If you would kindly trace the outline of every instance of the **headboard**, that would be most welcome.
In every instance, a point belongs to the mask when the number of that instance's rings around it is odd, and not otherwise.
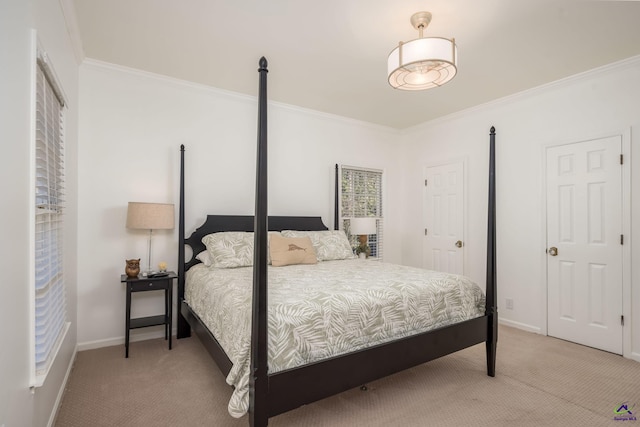
[[[254,217],[249,215],[244,216],[240,215],[208,215],[204,223],[193,232],[189,237],[184,240],[184,244],[190,246],[192,250],[192,256],[190,260],[184,264],[185,272],[189,270],[192,266],[201,262],[194,257],[207,248],[202,242],[202,238],[207,235],[212,233],[228,231],[239,231],[250,232],[254,231]],[[320,217],[288,216],[268,216],[268,227],[270,231],[294,230],[317,231],[328,230]]]

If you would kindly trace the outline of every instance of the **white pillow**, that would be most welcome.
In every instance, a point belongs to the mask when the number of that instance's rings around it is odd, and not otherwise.
[[[285,237],[309,237],[316,252],[319,261],[350,259],[355,258],[353,251],[345,233],[340,230],[306,231],[285,230],[280,233]]]
[[[201,261],[204,265],[208,267],[212,265],[212,261],[209,253],[208,250],[203,250],[205,251],[200,252],[196,257],[197,260]]]

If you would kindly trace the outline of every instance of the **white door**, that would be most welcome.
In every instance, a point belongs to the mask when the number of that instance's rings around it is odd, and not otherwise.
[[[463,162],[448,164],[426,168],[425,192],[424,201],[425,234],[424,238],[423,263],[424,267],[428,269],[458,274],[463,274],[464,258],[463,226],[464,198]]]
[[[622,354],[622,248],[621,244],[622,222],[622,168],[620,163],[622,148],[621,136],[612,137],[547,148],[546,159],[547,181],[547,217],[548,335],[615,353]]]

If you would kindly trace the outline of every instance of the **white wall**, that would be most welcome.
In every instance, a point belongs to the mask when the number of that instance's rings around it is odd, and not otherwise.
[[[546,333],[545,250],[542,174],[544,146],[560,142],[571,142],[612,134],[634,135],[629,129],[638,129],[640,84],[635,77],[640,69],[640,59],[635,58],[400,132],[271,102],[269,116],[270,214],[319,215],[332,227],[333,163],[385,169],[385,253],[389,261],[422,266],[422,192],[425,166],[453,160],[465,159],[467,200],[465,274],[484,284],[485,264],[488,135],[491,125],[497,128],[499,302],[501,319],[509,324],[537,332]],[[81,68],[81,101],[79,169],[79,342],[83,348],[122,343],[124,334],[124,287],[119,281],[125,258],[140,257],[145,265],[147,234],[124,229],[127,201],[178,202],[179,144],[186,144],[187,234],[199,225],[207,213],[250,215],[253,211],[256,127],[256,99],[93,61],[86,61]],[[626,330],[625,356],[640,359],[640,273],[633,269],[630,282],[636,283],[625,309],[632,323]],[[153,266],[162,259],[177,269],[177,231],[155,233]],[[161,305],[160,296],[138,295],[133,307],[133,316],[155,314]],[[160,335],[160,329],[134,331],[133,340]],[[640,185],[634,185],[631,204],[635,212],[640,206]],[[640,231],[633,229],[630,244],[640,241]],[[504,299],[513,298],[514,310],[505,310]],[[639,155],[630,159],[631,167],[637,167]]]
[[[186,145],[186,228],[188,234],[203,222],[206,214],[253,214],[257,125],[257,103],[255,97],[244,96],[92,61],[86,61],[81,67],[80,89],[81,97],[79,168],[79,239],[78,340],[83,348],[123,343],[125,311],[125,288],[119,281],[127,258],[141,258],[144,268],[147,251],[147,234],[125,229],[127,201],[138,201],[175,203],[179,203],[179,145]],[[388,188],[397,188],[401,183],[401,170],[394,154],[397,131],[274,103],[269,103],[269,213],[275,215],[321,215],[327,226],[333,227],[333,176],[335,163],[384,169]],[[401,242],[398,234],[400,195],[394,191],[386,191],[385,254],[390,261],[401,262]],[[177,270],[177,223],[175,231],[154,233],[152,267],[164,259],[171,270]],[[157,314],[162,305],[161,296],[137,294],[132,306],[132,316]],[[151,328],[132,331],[132,339],[158,335],[160,331]]]
[[[0,140],[5,154],[0,159],[4,207],[0,214],[3,282],[0,308],[0,396],[0,426],[41,426],[50,422],[77,341],[87,346],[122,342],[124,333],[124,289],[118,278],[126,258],[146,256],[146,235],[124,229],[127,201],[177,202],[179,143],[187,145],[187,231],[194,229],[207,213],[252,214],[256,124],[256,99],[91,62],[80,68],[81,95],[78,99],[78,70],[59,2],[44,0],[6,0],[0,3],[0,94]],[[486,210],[487,134],[491,124],[498,130],[498,185],[499,297],[501,318],[522,327],[544,331],[544,239],[541,176],[543,145],[617,133],[630,133],[633,154],[640,131],[640,60],[636,59],[407,130],[402,135],[388,129],[277,104],[270,104],[270,214],[320,215],[332,226],[333,163],[385,169],[385,253],[389,261],[415,265],[422,264],[422,182],[424,165],[461,158],[467,159],[467,274],[483,283]],[[70,331],[46,384],[31,394],[29,388],[29,296],[28,247],[30,177],[29,154],[31,29],[36,29],[42,46],[48,52],[69,100],[65,133],[67,185],[65,260]],[[632,294],[627,310],[636,315],[631,319],[625,353],[640,360],[640,270],[632,269]],[[165,259],[173,270],[177,267],[177,231],[155,234],[154,263]],[[133,315],[154,312],[161,303],[153,297],[139,299]],[[640,175],[632,174],[632,213],[640,210]],[[634,217],[630,245],[640,243],[640,230]],[[634,154],[630,160],[632,169],[640,170],[640,156]],[[503,308],[504,297],[514,298],[514,311]],[[632,265],[639,265],[640,254],[632,252]]]
[[[76,343],[76,184],[77,110],[78,68],[59,2],[44,0],[3,0],[0,4],[0,94],[0,141],[3,154],[0,158],[1,190],[3,205],[0,215],[0,254],[0,268],[3,273],[0,303],[0,400],[0,425],[12,426],[44,426],[50,422],[62,390],[63,381],[72,360]],[[29,260],[32,255],[29,248],[29,224],[33,220],[29,213],[29,204],[33,190],[30,184],[31,169],[30,154],[31,101],[32,29],[36,29],[41,45],[47,52],[65,91],[69,104],[66,114],[66,187],[65,270],[68,304],[68,319],[72,324],[58,356],[43,386],[31,393],[29,388],[30,370],[29,358],[30,350],[29,338],[32,334],[29,312]]]
[[[403,213],[407,226],[403,228],[403,263],[422,266],[422,188],[424,166],[432,163],[467,158],[467,223],[465,272],[480,283],[484,283],[485,265],[487,184],[489,128],[496,126],[497,182],[498,297],[501,320],[516,326],[546,334],[545,234],[543,204],[543,163],[544,145],[573,142],[615,134],[631,137],[632,155],[626,166],[638,172],[640,163],[637,147],[640,142],[640,57],[632,59],[441,119],[405,131],[402,137],[405,150],[403,163],[406,168]],[[634,315],[631,322],[626,322],[625,356],[640,360],[640,269],[633,268],[631,292],[627,292],[626,316]],[[640,173],[632,175],[632,233],[628,242],[632,246],[640,244],[640,230],[637,213],[640,208]],[[505,310],[504,302],[506,297],[514,299],[514,310]],[[632,254],[632,266],[640,265],[640,251]]]

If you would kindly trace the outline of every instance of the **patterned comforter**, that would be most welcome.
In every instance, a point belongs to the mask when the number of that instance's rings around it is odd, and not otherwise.
[[[268,364],[270,374],[414,334],[482,316],[485,310],[484,292],[474,283],[462,276],[373,261],[355,260],[324,261],[314,265],[294,265],[283,267],[268,267],[268,282],[269,325],[268,334]],[[242,417],[248,410],[249,386],[252,282],[252,267],[225,269],[207,268],[201,263],[189,270],[186,277],[185,299],[217,339],[233,364],[226,381],[235,388],[228,407],[229,413],[235,417]]]

